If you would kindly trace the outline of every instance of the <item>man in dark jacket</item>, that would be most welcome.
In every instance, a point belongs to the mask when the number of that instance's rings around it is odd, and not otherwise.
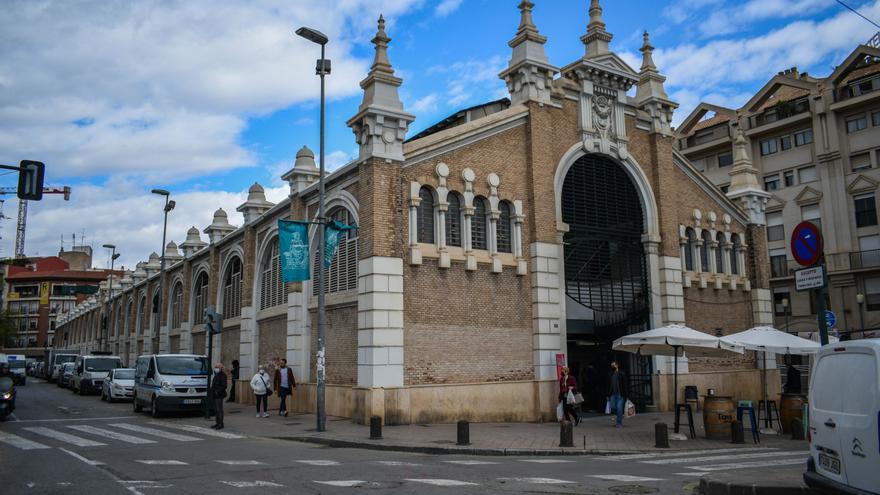
[[[296,388],[296,382],[292,370],[287,365],[287,360],[282,358],[280,368],[275,371],[273,383],[273,387],[277,389],[280,397],[279,411],[279,415],[286,416],[288,415],[286,400],[288,395],[292,394],[292,390]]]
[[[627,389],[626,374],[619,369],[619,365],[616,361],[612,361],[611,366],[611,372],[609,375],[609,399],[612,411],[616,414],[615,426],[621,429],[625,408]]]
[[[236,385],[240,377],[239,362],[238,360],[232,360],[231,378],[231,386],[229,392],[229,397],[227,402],[235,402],[236,390]]]
[[[217,429],[223,429],[224,425],[223,402],[226,395],[227,381],[223,363],[215,363],[214,370],[209,397],[214,402],[215,414],[215,424],[210,428]]]

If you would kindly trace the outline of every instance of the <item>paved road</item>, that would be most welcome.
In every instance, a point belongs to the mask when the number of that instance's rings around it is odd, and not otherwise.
[[[19,388],[16,415],[0,426],[0,476],[8,493],[116,493],[149,494],[182,493],[361,493],[367,490],[376,493],[568,493],[593,494],[642,493],[693,494],[700,475],[710,472],[742,472],[744,476],[759,469],[802,469],[806,452],[758,448],[733,451],[724,448],[680,454],[649,454],[609,457],[518,457],[440,456],[328,448],[288,441],[248,436],[229,426],[219,433],[206,427],[211,424],[198,417],[152,419],[143,414],[134,414],[129,403],[105,404],[97,396],[82,397],[38,380],[29,380],[28,386]],[[277,422],[280,429],[297,418],[273,418],[263,420]],[[238,415],[228,415],[227,425],[234,425]]]

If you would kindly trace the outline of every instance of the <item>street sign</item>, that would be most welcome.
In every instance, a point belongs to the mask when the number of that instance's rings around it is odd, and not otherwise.
[[[837,318],[834,312],[830,310],[826,310],[825,313],[825,321],[828,328],[832,328],[837,322]]]
[[[791,241],[791,251],[794,258],[801,266],[812,266],[820,259],[822,252],[822,242],[821,235],[815,225],[807,221],[799,223],[792,232]]]
[[[819,266],[797,270],[795,273],[796,291],[801,291],[820,288],[824,286],[824,266]]]
[[[41,162],[29,160],[22,160],[20,163],[20,168],[17,192],[19,198],[25,200],[42,200],[45,168],[45,165]]]

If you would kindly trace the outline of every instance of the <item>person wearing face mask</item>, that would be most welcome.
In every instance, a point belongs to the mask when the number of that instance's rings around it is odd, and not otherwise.
[[[265,418],[269,417],[267,410],[268,396],[271,392],[271,389],[269,385],[269,377],[265,370],[264,366],[260,365],[258,373],[255,374],[250,382],[250,385],[256,397],[256,418],[262,417]],[[261,403],[262,405],[262,414],[261,411]]]
[[[215,413],[215,424],[210,428],[217,429],[224,429],[224,424],[223,403],[226,396],[227,380],[223,364],[218,362],[214,366],[214,372],[211,385],[210,396],[214,403]]]
[[[627,392],[626,374],[620,369],[618,361],[612,361],[611,366],[611,371],[609,375],[609,399],[612,411],[615,415],[615,427],[621,428],[625,411],[625,407]]]
[[[296,385],[292,370],[287,365],[287,360],[282,358],[280,368],[275,371],[273,383],[277,386],[280,399],[279,415],[288,416],[286,401],[287,396],[291,394]]]

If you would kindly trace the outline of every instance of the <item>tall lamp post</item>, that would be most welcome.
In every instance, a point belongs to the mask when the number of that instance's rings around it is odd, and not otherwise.
[[[865,297],[863,293],[859,293],[856,295],[856,299],[859,309],[860,330],[865,331],[864,318],[864,314],[863,309],[865,301]]]
[[[306,27],[302,27],[296,30],[297,35],[321,46],[321,56],[316,65],[316,73],[320,78],[320,122],[319,179],[318,236],[319,241],[318,248],[319,255],[318,264],[318,336],[316,361],[317,381],[316,405],[317,419],[317,431],[326,431],[325,390],[325,330],[326,324],[324,282],[325,277],[324,256],[325,247],[324,240],[326,223],[324,198],[325,192],[324,178],[325,164],[325,76],[330,74],[331,66],[330,60],[325,58],[325,47],[329,40],[327,36],[316,30]]]
[[[162,299],[164,288],[165,255],[165,251],[167,227],[167,221],[169,212],[173,210],[176,204],[174,200],[170,200],[170,192],[162,189],[153,189],[151,193],[164,196],[165,200],[164,213],[163,233],[161,250],[160,265],[160,284],[158,294],[156,300],[156,320],[155,331],[153,341],[153,352],[158,354],[159,348],[159,331],[161,323],[162,309]]]
[[[111,265],[108,288],[108,302],[107,307],[111,314],[112,312],[112,301],[113,279],[115,260],[121,255],[115,252],[116,246],[112,244],[104,244],[103,247],[112,250],[111,259]],[[110,316],[107,315],[103,331],[103,335],[104,351],[109,351],[109,328]]]

